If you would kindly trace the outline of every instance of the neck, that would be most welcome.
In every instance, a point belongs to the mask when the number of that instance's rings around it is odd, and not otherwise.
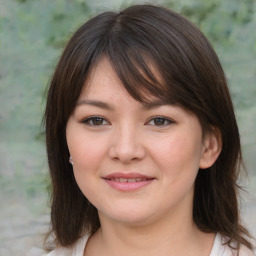
[[[105,255],[118,256],[122,251],[122,255],[136,256],[149,255],[147,256],[160,255],[167,256],[185,255],[189,256],[196,255],[209,255],[211,250],[212,245],[214,238],[214,234],[205,234],[198,230],[194,224],[192,219],[191,214],[184,212],[183,214],[176,217],[155,222],[152,222],[149,226],[148,222],[144,225],[134,225],[115,223],[108,221],[101,217],[101,227],[91,239],[94,244],[91,248],[94,248],[95,255]],[[87,255],[94,255],[92,252]],[[97,248],[97,252],[96,254],[95,248]]]

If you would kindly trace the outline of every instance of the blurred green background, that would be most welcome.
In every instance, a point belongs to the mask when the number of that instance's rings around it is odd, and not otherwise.
[[[48,196],[48,179],[43,132],[41,123],[45,102],[45,91],[50,78],[62,50],[72,33],[89,18],[104,10],[118,10],[133,3],[142,3],[146,1],[127,1],[115,0],[109,1],[93,0],[0,0],[0,206],[0,255],[40,255],[40,248],[42,244],[42,238],[40,234],[46,231],[49,219]],[[229,84],[239,124],[245,160],[249,175],[249,179],[242,179],[242,184],[246,186],[248,193],[243,193],[243,216],[251,231],[256,235],[256,106],[256,0],[162,0],[160,1],[147,1],[153,3],[162,4],[182,13],[195,23],[206,35],[214,47],[223,65]]]

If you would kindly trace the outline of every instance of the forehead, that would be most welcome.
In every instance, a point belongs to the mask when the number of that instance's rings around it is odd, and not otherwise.
[[[104,57],[94,66],[93,66],[84,84],[83,89],[86,89],[87,93],[91,92],[89,91],[95,91],[100,90],[107,91],[110,85],[114,85],[116,84],[121,85],[122,83],[116,73],[111,64],[106,57]]]
[[[153,101],[160,100],[166,102],[168,101],[164,98],[159,97],[153,92],[149,90],[153,88],[160,93],[162,89],[158,81],[162,80],[159,74],[156,69],[152,63],[152,62],[147,64],[155,78],[154,84],[145,73],[142,68],[138,67],[137,72],[139,69],[140,77],[132,73],[132,70],[126,70],[126,71],[125,76],[121,73],[118,74],[115,68],[115,65],[110,62],[106,56],[103,56],[91,69],[83,85],[79,99],[82,97],[89,97],[93,95],[108,95],[113,94],[113,96],[120,94],[129,94],[129,96],[142,103],[147,103]],[[125,70],[121,70],[124,72]]]

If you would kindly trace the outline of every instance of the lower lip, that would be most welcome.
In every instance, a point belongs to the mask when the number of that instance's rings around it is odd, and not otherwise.
[[[146,186],[150,184],[154,179],[147,180],[135,182],[119,182],[111,180],[105,179],[106,182],[112,187],[120,191],[132,191],[137,190]]]

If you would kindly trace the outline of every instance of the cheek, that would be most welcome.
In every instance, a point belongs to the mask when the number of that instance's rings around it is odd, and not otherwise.
[[[83,136],[78,136],[69,141],[69,149],[73,159],[73,170],[76,181],[80,189],[89,201],[95,201],[94,196],[95,198],[95,185],[97,180],[100,176],[100,172],[101,164],[104,160],[105,154],[104,149],[103,142],[99,143],[100,142],[95,141],[93,137],[88,137],[87,135],[85,139]]]
[[[84,192],[85,187],[88,187],[88,183],[97,172],[99,168],[99,166],[103,159],[105,154],[104,149],[105,151],[104,141],[97,136],[92,134],[90,134],[83,129],[83,127],[70,123],[67,127],[66,134],[67,142],[69,150],[70,155],[72,156],[73,164],[74,175],[79,187]]]
[[[200,137],[196,137],[192,138],[188,135],[181,134],[183,135],[172,136],[168,137],[164,140],[162,140],[160,144],[159,141],[152,144],[152,148],[155,162],[157,162],[160,167],[165,173],[165,175],[172,176],[172,178],[178,178],[183,175],[185,179],[186,177],[191,178],[189,174],[195,176],[198,170],[201,157],[201,143]]]
[[[74,121],[70,121],[67,126],[66,131],[66,136],[69,152],[72,157],[75,166],[81,166],[85,165],[87,167],[91,166],[91,164],[96,163],[103,153],[105,147],[104,145],[104,141],[99,135],[88,132],[82,125],[78,124],[77,125]]]
[[[74,167],[82,171],[82,172],[86,172],[95,171],[105,155],[105,147],[103,141],[99,142],[98,141],[88,137],[84,138],[80,136],[78,139],[73,138],[75,139],[71,141],[70,140],[69,147],[70,153],[72,156],[74,164]]]

